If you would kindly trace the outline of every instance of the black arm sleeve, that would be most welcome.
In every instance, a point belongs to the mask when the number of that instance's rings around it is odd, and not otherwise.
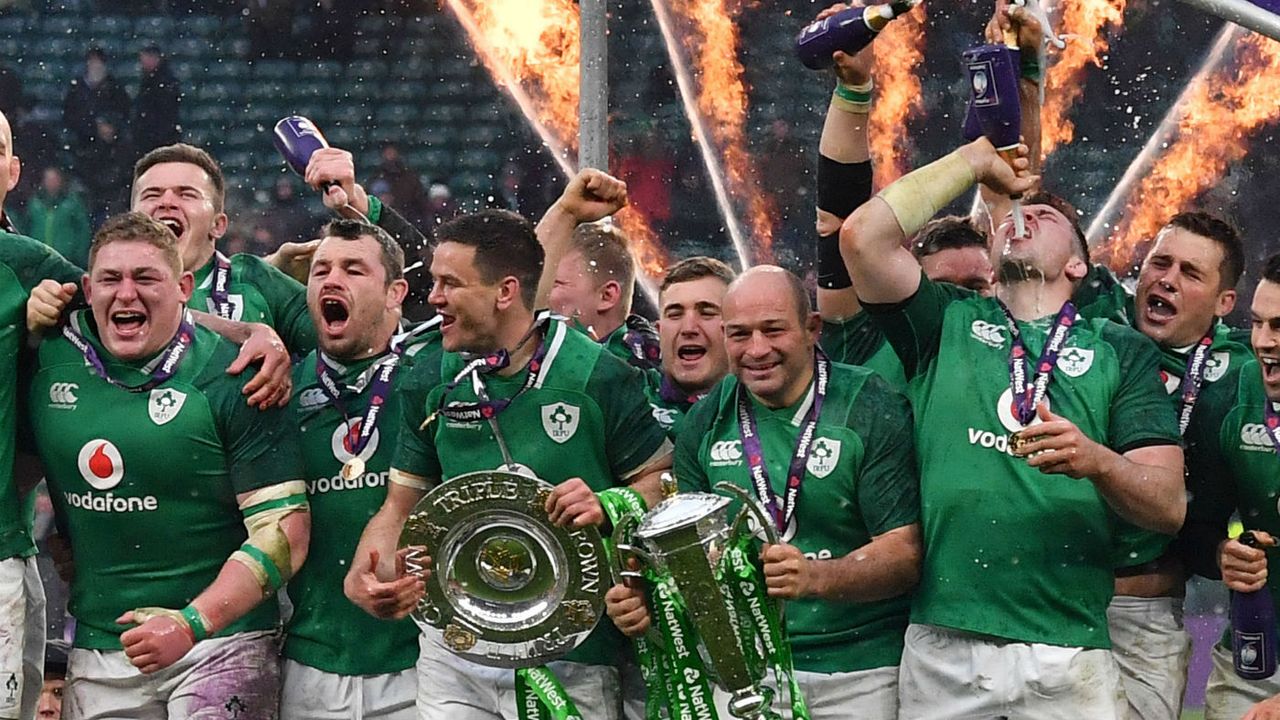
[[[842,163],[820,155],[818,170],[818,208],[842,219],[846,217],[870,198],[872,187],[872,166],[870,161],[858,163]],[[818,237],[817,244],[818,272],[818,284],[820,288],[836,290],[851,287],[852,282],[840,252],[838,233]]]

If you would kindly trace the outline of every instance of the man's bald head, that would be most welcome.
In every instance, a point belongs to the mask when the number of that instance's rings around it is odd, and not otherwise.
[[[17,184],[20,176],[20,162],[13,149],[13,138],[10,123],[4,114],[0,111],[0,211],[3,211],[3,204],[8,192],[12,190]]]
[[[727,306],[734,293],[747,297],[759,294],[778,294],[780,298],[784,298],[802,324],[806,323],[813,311],[808,292],[800,278],[786,269],[772,265],[758,265],[746,270],[729,285],[724,301]]]

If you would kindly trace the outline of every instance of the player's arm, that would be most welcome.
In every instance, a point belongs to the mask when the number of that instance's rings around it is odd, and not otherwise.
[[[307,554],[310,530],[310,519],[303,481],[291,481],[236,495],[248,532],[247,540],[223,565],[215,580],[188,605],[180,609],[145,607],[125,612],[116,622],[122,624],[139,624],[121,635],[122,646],[131,663],[145,674],[168,667],[186,654],[196,642],[212,636],[229,626],[280,589],[299,569]]]
[[[819,145],[819,163],[817,171],[817,215],[816,219],[818,270],[817,307],[824,321],[839,321],[855,315],[861,307],[840,251],[839,232],[843,221],[872,195],[872,168],[868,140],[868,129],[873,87],[871,74],[874,58],[873,43],[853,57],[838,51],[833,55],[837,84],[826,114]],[[847,8],[845,4],[838,4],[819,12],[818,20]]]
[[[247,396],[247,404],[262,409],[273,406],[286,406],[292,390],[291,359],[287,348],[274,329],[262,323],[249,323],[226,319],[214,314],[191,309],[192,317],[196,322],[240,346],[240,352],[226,370],[229,375],[238,375],[251,365],[259,364],[259,370],[243,388],[242,393]]]
[[[762,552],[767,589],[771,596],[787,598],[812,597],[844,602],[867,602],[896,597],[909,591],[918,583],[923,552],[919,520],[920,496],[911,407],[906,397],[875,375],[868,377],[857,392],[847,425],[862,441],[864,455],[850,484],[871,540],[843,556],[829,560],[807,559],[797,547],[787,544],[767,545]]]
[[[535,228],[536,235],[544,250],[544,266],[537,290],[534,307],[545,309],[559,263],[566,251],[574,230],[579,224],[593,222],[615,214],[627,204],[626,184],[604,172],[593,168],[583,168],[568,184],[562,194],[545,213]]]
[[[1036,409],[1042,423],[1021,432],[1032,441],[1014,452],[1029,459],[1027,463],[1047,474],[1059,474],[1090,480],[1110,506],[1126,521],[1148,530],[1173,536],[1182,527],[1187,507],[1184,477],[1184,461],[1174,404],[1160,381],[1160,353],[1152,341],[1131,329],[1107,322],[1102,328],[1102,336],[1117,353],[1119,384],[1111,400],[1111,409],[1105,445],[1088,437],[1071,421],[1053,413],[1044,402]]]
[[[941,210],[978,182],[990,185],[1002,192],[1013,194],[1024,192],[1032,186],[1033,180],[1027,173],[1027,148],[1020,145],[1014,170],[1001,158],[986,138],[981,138],[944,157],[899,179],[859,208],[843,223],[840,233],[841,251],[860,300],[865,303],[889,304],[902,302],[914,295],[920,284],[920,265],[902,244]]]
[[[344,594],[355,604],[374,616],[386,619],[399,619],[407,616],[425,592],[425,581],[429,574],[428,568],[417,574],[409,574],[405,561],[406,553],[398,551],[399,538],[407,519],[433,482],[428,478],[392,468],[387,494],[383,504],[364,529],[343,585]],[[429,558],[424,555],[418,559],[429,567]]]
[[[260,258],[249,258],[246,266],[246,282],[256,288],[262,294],[270,313],[270,323],[291,353],[301,356],[316,348],[317,334],[306,303],[306,286]]]

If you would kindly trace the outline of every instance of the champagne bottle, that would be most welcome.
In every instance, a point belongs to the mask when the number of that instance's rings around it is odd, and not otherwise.
[[[1254,592],[1231,592],[1230,620],[1232,631],[1233,666],[1237,676],[1247,680],[1259,680],[1271,677],[1276,672],[1277,660],[1276,651],[1277,631],[1274,605],[1269,588],[1265,586]],[[1245,531],[1239,538],[1239,542],[1250,547],[1263,547],[1251,531]]]
[[[820,70],[833,66],[832,54],[838,50],[851,55],[865,48],[890,21],[914,8],[921,0],[897,0],[894,2],[844,10],[806,26],[798,35],[796,41],[796,53],[804,65],[811,69]]]

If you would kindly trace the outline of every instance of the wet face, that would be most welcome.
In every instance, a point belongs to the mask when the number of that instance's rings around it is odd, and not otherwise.
[[[672,284],[663,291],[659,300],[661,315],[657,324],[661,346],[663,370],[686,393],[698,393],[706,391],[726,375],[729,368],[725,347],[722,317],[722,305],[728,285],[718,277],[704,277],[693,280]]]
[[[921,265],[926,276],[932,280],[950,283],[973,290],[984,296],[991,296],[993,292],[993,271],[987,248],[973,246],[961,248],[951,248],[938,251],[921,259]]]
[[[60,677],[46,676],[43,685],[36,710],[38,720],[60,720],[62,711],[62,700],[66,681]]]
[[[387,282],[385,269],[381,261],[381,248],[373,238],[365,236],[357,240],[329,237],[323,239],[313,257],[307,287],[308,309],[317,331],[320,349],[331,357],[341,361],[351,361],[378,354],[386,349],[386,343],[400,315],[400,309],[407,286],[403,279]]]
[[[142,241],[117,241],[101,247],[96,254],[89,272],[84,278],[84,291],[90,305],[103,345],[117,359],[130,361],[148,358],[163,349],[175,335],[181,320],[183,305],[191,293],[193,281],[190,273],[176,274],[159,248]]]
[[[749,272],[741,277],[725,295],[723,320],[726,350],[731,370],[756,397],[770,407],[784,407],[800,400],[811,376],[818,321],[816,313],[801,319],[787,282],[780,272]]]
[[[1271,402],[1280,402],[1280,284],[1262,280],[1257,287],[1251,307],[1251,344],[1261,367],[1265,393]]]
[[[428,300],[441,318],[442,345],[446,351],[488,352],[498,348],[497,334],[499,325],[496,315],[503,301],[503,283],[490,284],[485,282],[475,261],[476,248],[452,242],[443,242],[436,248],[431,263],[432,287]]]
[[[1000,223],[994,234],[991,251],[991,263],[1004,276],[1013,273],[1013,279],[1030,275],[1042,277],[1047,280],[1055,280],[1068,271],[1073,277],[1082,277],[1087,269],[1075,251],[1076,237],[1071,221],[1050,205],[1035,204],[1022,207],[1027,232],[1019,238],[1012,213]]]
[[[589,271],[586,260],[580,252],[574,251],[563,256],[557,268],[552,289],[548,297],[549,305],[552,311],[565,317],[592,323],[600,310],[601,297],[596,275]]]
[[[206,171],[191,163],[169,162],[155,164],[140,176],[134,184],[132,209],[146,214],[169,227],[177,237],[184,268],[192,271],[200,269],[212,256],[215,241],[226,232],[228,218],[219,208],[220,204],[212,181]]]
[[[1169,226],[1162,230],[1143,262],[1137,284],[1137,328],[1164,347],[1178,348],[1193,344],[1213,325],[1215,318],[1225,315],[1233,309],[1236,297],[1235,289],[1221,289],[1221,267],[1224,255],[1221,246],[1211,239],[1177,227]]]

